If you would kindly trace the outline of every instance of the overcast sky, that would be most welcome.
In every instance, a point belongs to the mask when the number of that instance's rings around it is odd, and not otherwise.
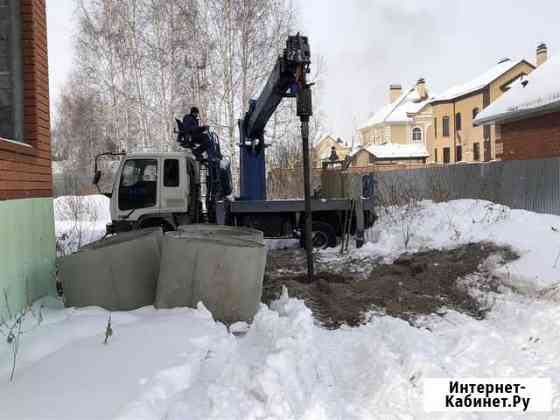
[[[482,0],[456,1],[424,0],[295,0],[300,13],[301,32],[309,36],[313,54],[319,53],[325,58],[326,70],[322,76],[321,107],[326,115],[327,130],[350,142],[355,127],[363,123],[368,116],[387,101],[389,83],[400,83],[405,87],[413,85],[419,77],[424,77],[431,92],[442,91],[452,85],[468,81],[504,57],[515,59],[524,58],[534,63],[537,44],[544,41],[549,47],[549,54],[560,53],[560,0]],[[72,61],[72,37],[75,26],[73,16],[74,0],[47,0],[51,97],[53,104],[70,69]]]

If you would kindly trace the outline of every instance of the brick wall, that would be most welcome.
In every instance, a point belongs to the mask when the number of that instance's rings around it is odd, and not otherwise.
[[[500,139],[498,140],[501,144],[502,154],[498,157],[504,160],[514,160],[533,159],[553,157],[560,157],[560,112],[555,112],[536,117],[500,125]]]
[[[20,198],[41,197],[52,197],[51,149],[47,46],[46,15],[45,0],[21,0],[21,17],[23,60],[23,142],[10,142],[0,138],[0,200]],[[0,0],[0,6],[8,5],[14,0]]]

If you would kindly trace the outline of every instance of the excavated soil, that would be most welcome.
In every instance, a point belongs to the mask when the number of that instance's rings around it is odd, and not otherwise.
[[[377,261],[365,259],[345,261],[334,269],[317,261],[318,270],[312,283],[307,283],[305,256],[300,249],[270,251],[264,285],[263,302],[268,303],[279,297],[283,285],[287,287],[290,296],[303,299],[321,324],[327,328],[337,328],[343,325],[357,326],[365,322],[369,313],[383,313],[404,319],[412,323],[418,315],[441,314],[450,309],[465,313],[477,319],[482,319],[489,308],[488,303],[474,297],[469,288],[475,287],[482,290],[497,290],[496,281],[480,267],[489,256],[497,254],[503,263],[519,258],[512,250],[489,243],[473,243],[451,250],[441,251],[433,250],[400,256],[393,264],[381,264]],[[477,281],[466,286],[462,279],[475,273]]]

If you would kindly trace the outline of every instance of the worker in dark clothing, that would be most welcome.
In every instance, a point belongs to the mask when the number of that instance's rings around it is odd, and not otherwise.
[[[197,107],[192,107],[189,114],[186,114],[183,119],[183,129],[186,135],[193,137],[198,137],[202,134],[207,130],[208,130],[208,126],[200,126],[199,117],[199,111]]]
[[[195,154],[201,155],[207,150],[210,143],[209,136],[207,132],[209,127],[205,125],[201,126],[199,120],[199,111],[197,107],[192,107],[189,114],[186,114],[183,119],[183,128],[185,139],[188,143],[192,143],[195,147],[192,149]]]
[[[329,159],[331,162],[338,161],[339,159],[339,157],[334,146],[332,146],[331,149],[331,153]]]

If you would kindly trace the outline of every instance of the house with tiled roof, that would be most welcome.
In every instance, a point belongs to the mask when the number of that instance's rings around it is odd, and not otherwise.
[[[545,44],[540,44],[538,50],[537,69],[527,76],[516,81],[506,93],[485,109],[475,119],[474,124],[478,126],[488,124],[495,124],[497,157],[504,160],[533,159],[539,158],[560,157],[560,54],[548,59],[548,50]]]

